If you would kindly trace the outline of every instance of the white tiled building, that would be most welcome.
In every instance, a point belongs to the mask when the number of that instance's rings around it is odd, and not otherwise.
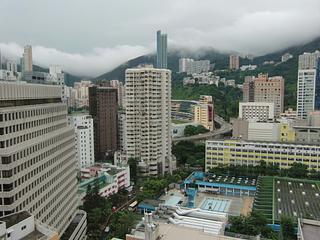
[[[240,102],[239,105],[239,118],[245,120],[254,119],[258,121],[265,121],[270,119],[274,119],[274,103],[268,102]]]
[[[86,114],[74,114],[69,116],[68,117],[68,122],[70,126],[74,128],[75,133],[76,151],[76,156],[78,169],[94,165],[94,158],[95,160],[94,151],[94,143],[93,120],[91,116]]]
[[[310,111],[315,110],[315,105],[319,105],[319,103],[316,103],[316,93],[319,88],[319,79],[318,82],[316,77],[317,71],[317,62],[320,57],[320,51],[316,51],[313,53],[305,53],[299,56],[299,61],[297,91],[297,117],[305,119]]]

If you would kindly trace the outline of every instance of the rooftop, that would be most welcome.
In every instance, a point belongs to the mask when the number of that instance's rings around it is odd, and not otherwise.
[[[240,189],[247,190],[256,190],[256,187],[255,189],[257,179],[255,178],[243,177],[240,176],[238,177],[226,175],[218,175],[209,173],[199,172],[194,172],[186,178],[185,183],[190,183],[195,181],[196,184],[213,185],[219,187],[228,187],[232,188],[235,186]]]
[[[309,220],[305,219],[300,219],[298,228],[299,226],[300,235],[302,235],[303,239],[304,240],[319,240],[320,225],[320,221]]]
[[[1,221],[6,223],[6,227],[9,228],[22,221],[32,216],[32,215],[25,211],[21,211],[23,212],[20,212],[5,216],[5,217],[0,218],[0,222]]]

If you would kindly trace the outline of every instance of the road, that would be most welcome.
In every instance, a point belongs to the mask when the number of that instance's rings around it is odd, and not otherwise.
[[[216,115],[214,120],[220,125],[220,128],[213,131],[202,134],[192,136],[184,137],[173,138],[173,142],[183,141],[187,141],[202,140],[210,139],[216,136],[228,133],[232,131],[232,125],[228,123],[222,118],[221,117]]]

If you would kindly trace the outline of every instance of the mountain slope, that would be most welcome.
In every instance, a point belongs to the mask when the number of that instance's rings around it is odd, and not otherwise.
[[[290,47],[276,52],[257,57],[253,60],[254,64],[261,64],[265,61],[269,61],[272,60],[276,62],[282,61],[281,60],[281,56],[286,53],[289,53],[293,55],[293,56],[297,56],[304,53],[305,52],[312,52],[318,49],[320,50],[320,37],[319,37],[308,43],[300,45]]]
[[[168,68],[174,72],[177,72],[179,69],[179,58],[184,57],[191,57],[195,59],[208,59],[212,62],[216,62],[216,67],[222,68],[226,68],[228,65],[228,55],[224,54],[212,49],[202,49],[199,54],[195,54],[197,53],[191,51],[183,50],[170,51],[168,54]],[[125,74],[125,70],[128,68],[132,68],[137,66],[140,64],[153,64],[155,67],[156,61],[156,54],[151,54],[149,55],[141,56],[133,59],[117,67],[111,71],[101,75],[95,78],[94,80],[98,80],[107,79],[105,80],[117,79],[124,82]]]
[[[174,72],[178,72],[178,62],[179,58],[184,57],[190,57],[196,59],[209,59],[211,63],[215,63],[215,69],[227,69],[229,62],[229,54],[220,52],[211,48],[203,49],[198,51],[186,50],[177,50],[169,52],[168,57],[168,68]],[[292,54],[296,57],[304,52],[311,52],[320,49],[320,36],[314,40],[308,43],[297,46],[293,46],[276,52],[257,57],[253,61],[246,59],[240,59],[241,64],[254,64],[261,65],[265,61],[273,61],[277,62],[281,61],[281,56],[287,52]],[[147,63],[155,65],[156,57],[154,53],[149,55],[141,56],[133,59],[115,68],[111,71],[103,74],[95,78],[94,80],[111,79],[116,79],[124,81],[125,69],[128,68],[136,67],[137,65]],[[290,61],[289,66],[291,62],[293,65],[295,61]]]

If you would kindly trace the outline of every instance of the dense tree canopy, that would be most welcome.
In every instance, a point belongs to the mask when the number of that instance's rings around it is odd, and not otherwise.
[[[196,126],[190,125],[189,125],[185,127],[184,131],[184,135],[187,136],[191,136],[200,134],[205,133],[210,131],[203,126],[201,125]]]
[[[205,145],[203,144],[195,144],[194,142],[188,141],[181,141],[174,145],[172,151],[175,156],[177,160],[177,164],[179,165],[183,165],[188,164],[193,167],[200,166],[200,167],[204,167],[205,152]]]

